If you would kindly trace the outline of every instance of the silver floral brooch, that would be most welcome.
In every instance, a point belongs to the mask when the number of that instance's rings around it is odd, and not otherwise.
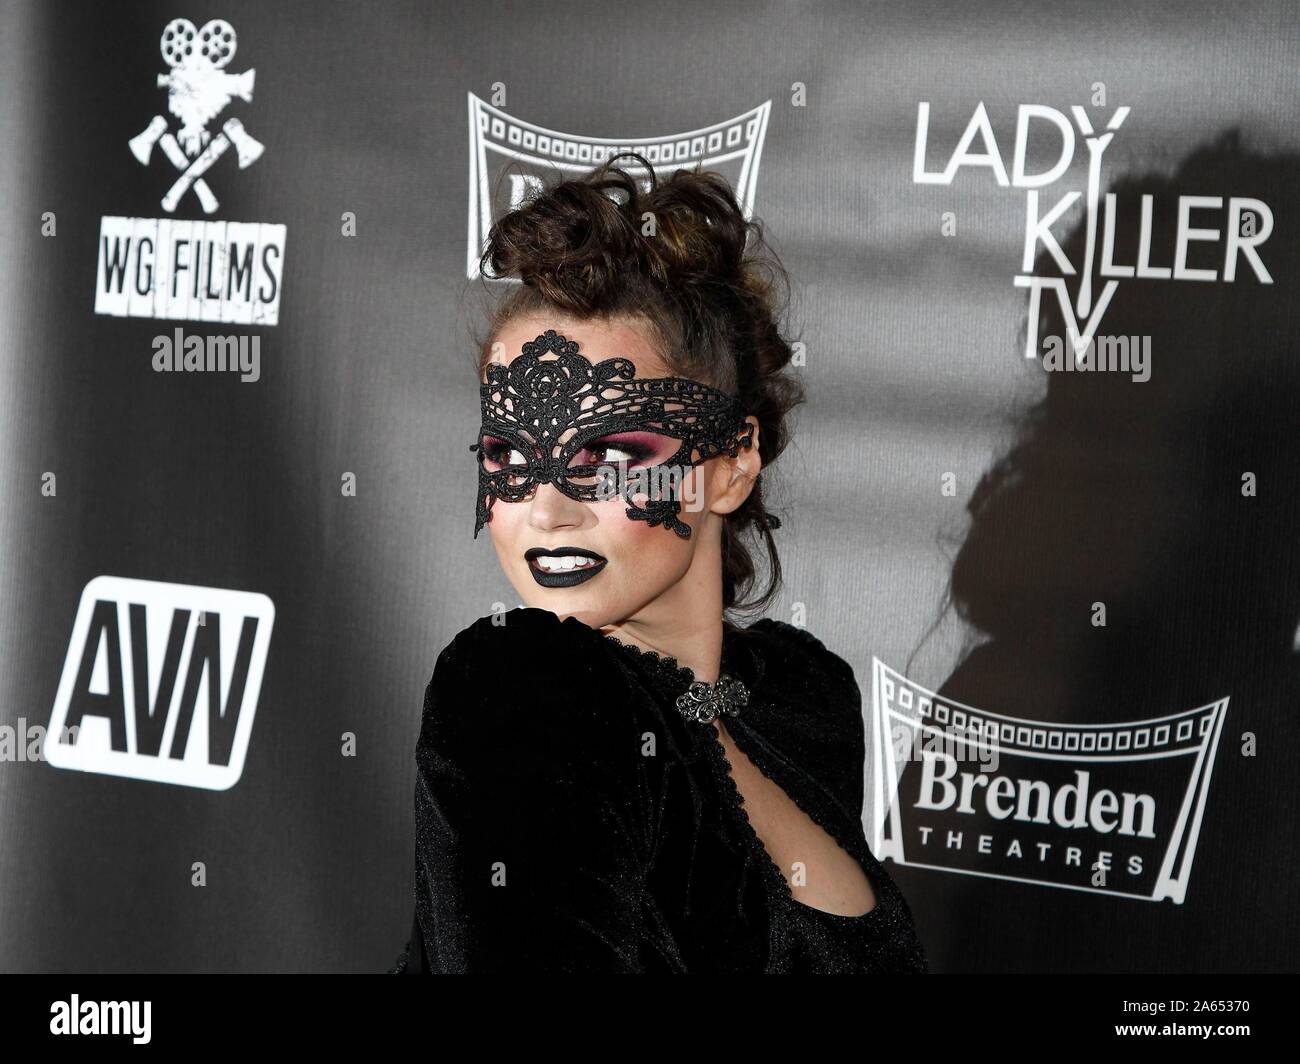
[[[714,685],[698,680],[691,683],[687,691],[676,698],[676,707],[686,720],[707,723],[722,715],[738,716],[741,708],[748,704],[749,692],[743,682],[724,673]]]

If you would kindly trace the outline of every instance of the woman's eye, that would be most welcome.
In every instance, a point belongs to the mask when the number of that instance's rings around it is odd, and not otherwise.
[[[500,466],[515,465],[527,465],[527,459],[520,450],[500,441],[487,443],[484,448],[485,458],[490,462]]]
[[[625,464],[644,460],[649,453],[645,448],[629,442],[625,443],[613,441],[606,443],[595,443],[585,448],[586,464],[598,465],[605,464]]]
[[[638,456],[628,449],[611,445],[607,446],[596,446],[588,450],[594,460],[593,464],[612,463],[622,463],[634,461]]]

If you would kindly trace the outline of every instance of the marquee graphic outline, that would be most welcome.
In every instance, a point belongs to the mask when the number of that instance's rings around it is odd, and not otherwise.
[[[871,844],[878,859],[891,858],[901,865],[1149,901],[1168,899],[1181,905],[1185,898],[1229,697],[1163,717],[1098,724],[1052,723],[983,710],[940,696],[893,669],[873,655],[872,690]],[[897,799],[902,771],[893,739],[893,727],[900,724],[919,732],[965,742],[971,750],[1089,765],[1120,761],[1151,761],[1183,757],[1194,758],[1175,823],[1167,839],[1152,895],[949,866],[909,858],[904,845],[903,814]]]
[[[735,117],[691,131],[654,137],[588,137],[570,134],[529,123],[491,105],[471,92],[467,93],[469,140],[467,278],[478,277],[478,265],[495,214],[492,196],[493,159],[521,163],[541,174],[558,170],[566,175],[587,171],[614,155],[631,150],[642,154],[654,167],[656,176],[700,164],[705,169],[719,169],[727,174],[745,218],[752,218],[758,174],[771,106],[770,99]]]

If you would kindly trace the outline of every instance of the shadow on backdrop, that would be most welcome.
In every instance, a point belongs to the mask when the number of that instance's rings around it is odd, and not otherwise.
[[[1300,946],[1294,897],[1300,852],[1295,764],[1300,747],[1300,657],[1296,649],[1300,604],[1300,356],[1296,349],[1300,266],[1300,156],[1255,154],[1231,131],[1187,157],[1172,176],[1122,177],[1109,190],[1119,195],[1114,263],[1138,262],[1141,196],[1154,196],[1149,261],[1171,266],[1177,236],[1179,196],[1222,196],[1222,210],[1193,209],[1190,225],[1220,231],[1219,240],[1190,243],[1187,266],[1217,270],[1215,281],[1122,278],[1097,331],[1104,335],[1150,337],[1150,378],[1143,383],[1122,372],[1048,372],[1045,396],[1025,414],[1010,452],[985,473],[968,504],[972,524],[953,565],[950,601],[983,638],[944,684],[939,694],[984,710],[1042,721],[1084,724],[1161,717],[1230,696],[1185,902],[1180,905],[967,875],[949,875],[928,902],[944,906],[944,940],[926,942],[940,971],[1216,971],[1295,970]],[[1275,228],[1258,250],[1273,283],[1263,284],[1242,255],[1233,282],[1223,280],[1229,197],[1254,197],[1271,207]],[[1108,849],[1120,864],[1110,873],[1109,888],[1123,891],[1125,841],[1077,831],[1083,866]],[[1038,339],[1066,335],[1056,298],[1045,291]],[[1071,264],[1084,262],[1085,226],[1082,220],[1061,245]],[[943,831],[965,829],[970,848],[970,817],[944,814]],[[1043,250],[1035,274],[1059,277],[1060,270]],[[1177,814],[1177,802],[1161,802],[1161,817]],[[1248,734],[1256,737],[1255,756],[1243,756]],[[1255,478],[1255,495],[1242,491],[1247,473]],[[1094,301],[1106,282],[1093,274]],[[1078,276],[1066,279],[1073,303]]]

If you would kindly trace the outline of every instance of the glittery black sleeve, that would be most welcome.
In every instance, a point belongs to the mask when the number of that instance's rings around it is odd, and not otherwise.
[[[639,902],[649,861],[639,731],[628,711],[620,673],[591,649],[592,630],[575,620],[532,609],[510,611],[501,627],[485,617],[465,630],[442,652],[427,690],[416,754],[416,936],[429,972],[608,972],[637,970]]]
[[[851,665],[805,628],[772,619],[761,619],[752,628],[767,640],[766,651],[772,671],[800,692],[799,701],[804,705],[797,732],[787,737],[790,745],[806,750],[807,763],[814,768],[820,783],[838,800],[845,813],[860,821],[862,811],[866,754],[862,694]],[[783,722],[778,719],[771,726],[780,729]]]

